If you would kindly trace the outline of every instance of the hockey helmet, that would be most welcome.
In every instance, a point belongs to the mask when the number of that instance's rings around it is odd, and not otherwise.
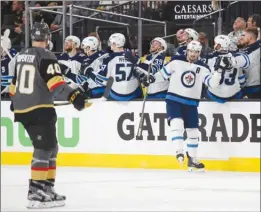
[[[108,43],[109,48],[112,44],[115,44],[117,48],[124,47],[125,43],[126,40],[124,35],[120,33],[116,33],[112,34],[109,38]]]
[[[97,51],[99,47],[99,41],[96,37],[92,36],[89,36],[87,37],[82,40],[81,47],[83,49],[87,49],[85,48],[89,47],[89,50],[93,51]]]
[[[215,43],[214,48],[215,51],[220,51],[227,52],[229,51],[230,43],[231,43],[230,38],[226,35],[219,35],[215,37],[214,40]],[[216,49],[219,44],[220,46],[220,48],[218,50]]]
[[[166,52],[167,48],[167,44],[165,40],[163,38],[157,37],[155,38],[151,41],[150,45],[152,45],[153,42],[156,41],[160,43],[162,48],[163,48],[163,51]]]
[[[193,41],[198,41],[199,36],[198,35],[198,31],[197,33],[194,29],[190,28],[186,28],[184,31],[188,34],[188,39],[192,40]]]
[[[67,36],[65,40],[65,43],[67,41],[71,41],[73,46],[74,44],[76,48],[80,48],[80,44],[81,44],[80,40],[77,36],[69,35],[71,36]]]
[[[201,52],[202,48],[202,46],[199,41],[191,41],[187,46],[187,50],[198,51],[196,52]]]
[[[32,28],[31,33],[31,39],[34,41],[47,41],[49,37],[50,33],[49,28],[47,24],[43,22],[35,22]]]

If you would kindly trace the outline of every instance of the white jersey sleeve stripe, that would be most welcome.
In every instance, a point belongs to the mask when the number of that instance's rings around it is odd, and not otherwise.
[[[172,75],[169,73],[168,72],[167,70],[164,65],[161,70],[160,71],[160,72],[165,79],[167,79]]]
[[[99,74],[97,74],[96,77],[101,80],[106,81],[108,81],[108,78],[103,76]]]
[[[235,56],[236,61],[237,65],[236,69],[237,68],[248,68],[250,64],[249,56],[243,53],[237,53]]]

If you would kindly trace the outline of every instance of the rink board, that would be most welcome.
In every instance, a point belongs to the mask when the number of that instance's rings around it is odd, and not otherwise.
[[[128,168],[148,168],[171,169],[182,169],[177,162],[175,158],[175,143],[168,137],[169,131],[166,118],[164,101],[151,101],[146,103],[143,137],[139,138],[136,135],[140,118],[140,113],[143,102],[137,101],[125,103],[121,102],[94,102],[93,106],[81,112],[76,111],[72,106],[65,106],[57,107],[58,120],[57,123],[57,133],[59,144],[59,148],[58,165],[64,166],[103,167]],[[208,170],[239,171],[260,172],[260,129],[261,123],[260,106],[260,102],[232,102],[225,104],[220,104],[212,102],[201,102],[199,108],[199,118],[200,142],[198,154],[199,158],[204,162]],[[32,153],[32,146],[27,134],[21,125],[13,122],[13,115],[9,108],[10,102],[1,102],[1,164],[8,165],[23,165],[30,164]]]

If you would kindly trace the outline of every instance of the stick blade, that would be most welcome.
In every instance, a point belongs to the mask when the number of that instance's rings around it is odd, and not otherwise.
[[[108,99],[110,94],[110,91],[112,87],[114,80],[114,78],[113,77],[109,77],[108,82],[107,80],[107,84],[103,95],[104,98]]]

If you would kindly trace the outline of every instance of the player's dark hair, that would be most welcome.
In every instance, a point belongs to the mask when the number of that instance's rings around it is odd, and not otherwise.
[[[252,23],[255,22],[257,27],[261,28],[261,16],[258,14],[254,14],[252,15],[248,18],[252,18]]]
[[[247,27],[244,31],[248,33],[250,33],[254,35],[255,39],[259,38],[258,37],[258,32],[257,28],[253,27]]]

